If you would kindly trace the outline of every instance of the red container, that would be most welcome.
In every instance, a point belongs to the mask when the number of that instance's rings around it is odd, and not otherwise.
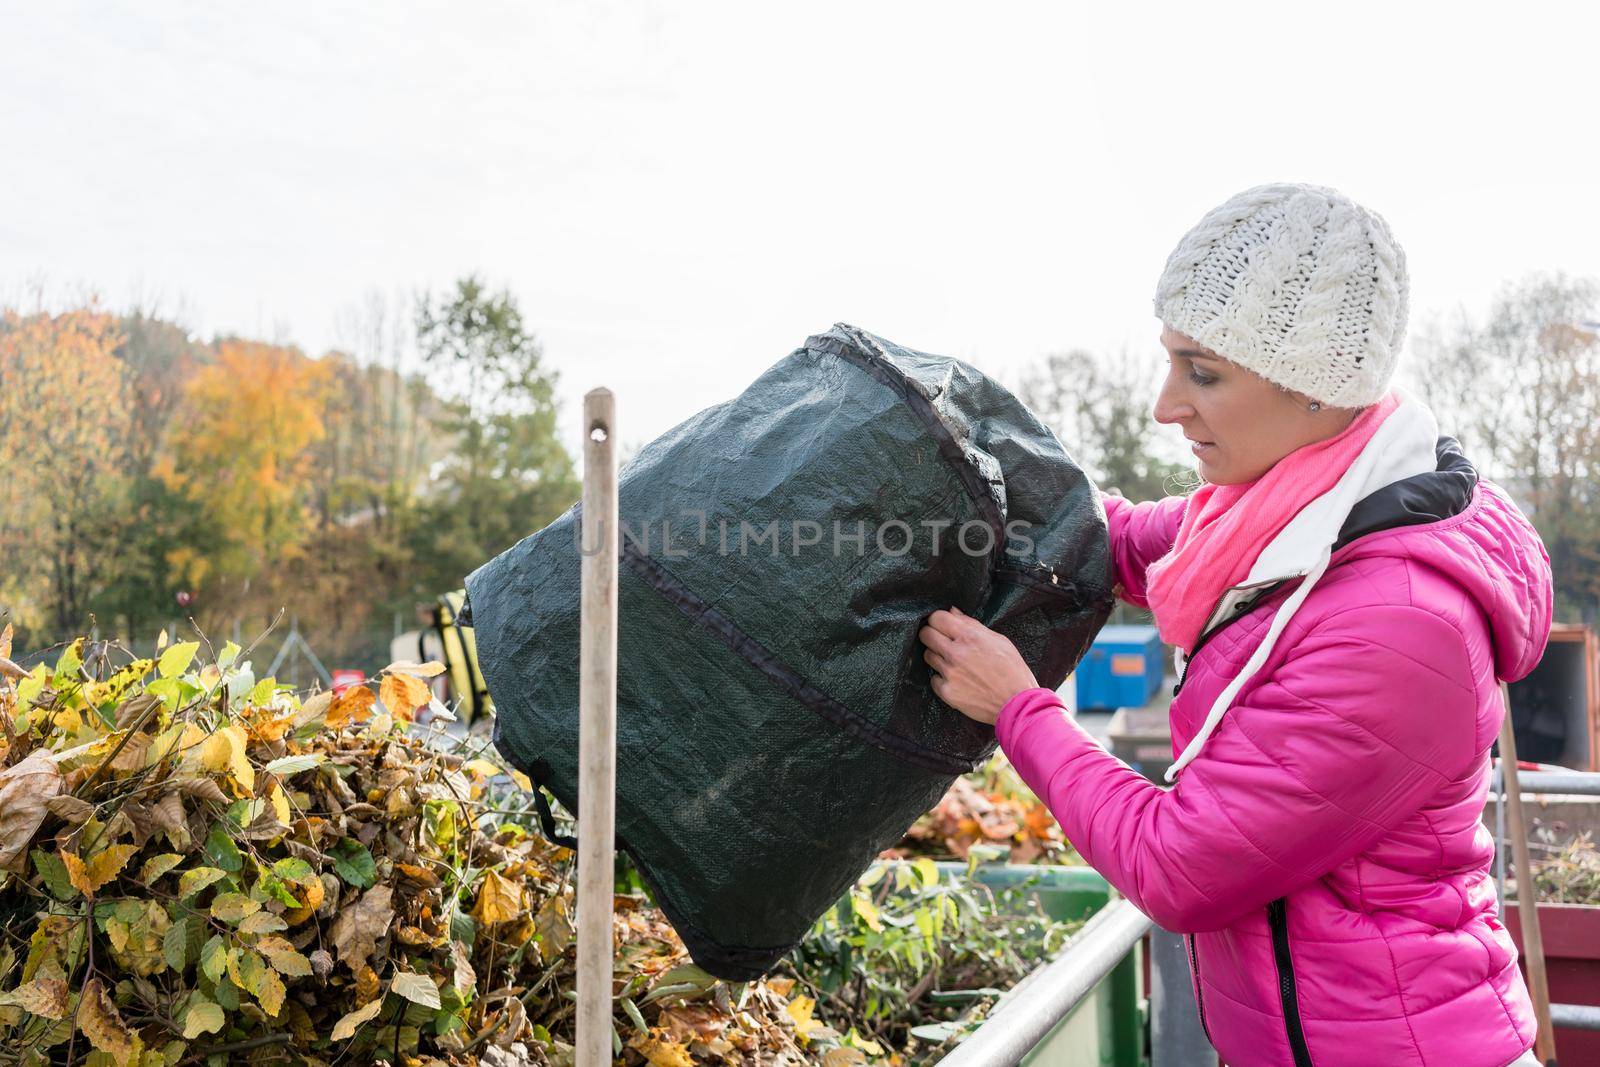
[[[1538,904],[1537,910],[1552,1003],[1600,1005],[1600,906],[1556,903]],[[1600,1064],[1600,1031],[1584,1031],[1557,1027],[1556,1031],[1557,1059],[1563,1065]],[[1522,947],[1520,918],[1516,904],[1508,904],[1504,921],[1520,951]]]

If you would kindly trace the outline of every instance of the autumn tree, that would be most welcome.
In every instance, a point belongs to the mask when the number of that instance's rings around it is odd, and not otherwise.
[[[426,577],[439,591],[459,586],[466,574],[524,536],[541,528],[570,506],[578,492],[572,461],[556,434],[555,372],[545,366],[541,350],[509,291],[492,291],[476,278],[468,276],[447,293],[420,298],[416,315],[418,346],[426,365],[448,401],[440,427],[450,438],[449,456],[443,463],[422,535],[431,547],[418,553],[434,563]]]
[[[329,376],[326,367],[295,349],[229,338],[215,344],[213,361],[196,371],[185,391],[183,409],[170,428],[168,450],[162,473],[167,483],[224,520],[221,541],[213,554],[180,552],[176,561],[190,582],[205,583],[238,599],[250,579],[302,552],[310,521],[309,488],[316,459],[313,446],[323,438]]]
[[[106,545],[117,561],[109,582],[95,606],[102,624],[119,623],[121,632],[130,635],[152,634],[174,617],[177,596],[187,583],[181,560],[208,557],[220,543],[224,518],[162,477],[169,430],[181,418],[188,383],[212,357],[207,347],[193,339],[187,330],[147,309],[136,309],[120,317],[117,355],[125,367],[131,410],[126,458],[127,492],[114,540]]]
[[[86,628],[92,604],[116,564],[109,550],[126,488],[125,465],[130,437],[130,399],[126,369],[115,353],[121,338],[114,317],[94,306],[59,314],[0,312],[0,550],[9,562],[0,574],[0,600],[21,627],[63,634]]]

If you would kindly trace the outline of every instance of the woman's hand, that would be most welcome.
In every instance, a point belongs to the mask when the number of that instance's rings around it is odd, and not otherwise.
[[[919,635],[926,648],[924,658],[933,671],[932,688],[940,699],[976,721],[993,724],[1004,706],[1017,694],[1038,686],[1032,672],[1010,640],[953,608],[934,612]]]

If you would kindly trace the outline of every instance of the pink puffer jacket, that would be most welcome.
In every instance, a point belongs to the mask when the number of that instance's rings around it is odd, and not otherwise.
[[[1531,525],[1499,489],[1480,481],[1448,440],[1439,442],[1439,469],[1363,501],[1345,524],[1328,568],[1172,790],[1157,787],[1108,754],[1067,715],[1049,690],[1029,690],[1008,703],[996,724],[1002,748],[1087,861],[1160,926],[1187,936],[1204,1028],[1230,1067],[1504,1067],[1532,1045],[1535,1024],[1512,941],[1496,916],[1491,835],[1481,822],[1490,776],[1489,752],[1503,717],[1497,681],[1523,678],[1541,658],[1552,618],[1549,559]],[[1240,671],[1295,582],[1272,587],[1205,634],[1170,710],[1175,754],[1191,740],[1218,694]],[[1127,601],[1143,606],[1145,568],[1173,545],[1184,498],[1142,504],[1107,498],[1117,578]]]

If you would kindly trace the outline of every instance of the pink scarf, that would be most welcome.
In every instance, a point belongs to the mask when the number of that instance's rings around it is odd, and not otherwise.
[[[1260,553],[1305,506],[1334,486],[1400,401],[1393,392],[1358,415],[1344,431],[1334,437],[1302,447],[1280,460],[1255,482],[1235,485],[1204,485],[1191,494],[1172,550],[1147,568],[1147,598],[1164,642],[1192,651],[1213,611],[1227,590],[1246,580]]]

